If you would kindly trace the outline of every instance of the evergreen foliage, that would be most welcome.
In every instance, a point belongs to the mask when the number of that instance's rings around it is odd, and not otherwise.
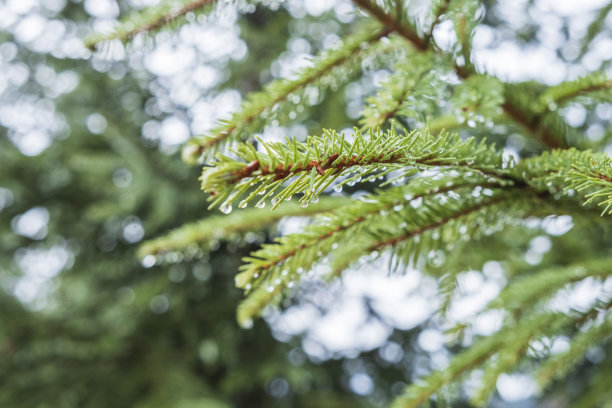
[[[227,218],[210,218],[140,246],[141,258],[179,252],[197,257],[209,250],[211,240],[272,224],[282,217],[298,214],[314,218],[302,231],[281,237],[246,256],[235,281],[246,295],[237,312],[239,324],[251,328],[254,319],[296,290],[304,276],[314,273],[328,279],[337,278],[349,267],[391,254],[390,270],[399,273],[411,267],[420,269],[440,279],[440,295],[448,299],[438,315],[443,321],[454,296],[460,292],[459,273],[490,261],[508,262],[505,287],[487,310],[500,310],[504,317],[501,328],[489,336],[462,343],[467,348],[455,356],[447,367],[434,371],[409,385],[392,404],[393,408],[423,406],[435,400],[442,404],[442,393],[449,393],[451,402],[465,398],[456,386],[476,371],[482,374],[477,388],[467,396],[473,405],[486,406],[502,374],[534,369],[543,394],[556,381],[562,381],[594,346],[604,347],[612,333],[610,292],[594,294],[588,307],[571,311],[556,307],[553,300],[571,286],[591,279],[608,284],[611,270],[609,229],[612,210],[612,159],[580,129],[568,123],[561,109],[571,105],[588,107],[612,102],[611,79],[604,69],[552,86],[533,81],[516,83],[497,78],[472,62],[473,35],[490,5],[474,0],[427,1],[427,12],[416,11],[411,2],[396,0],[353,0],[361,14],[338,47],[322,52],[293,79],[276,79],[261,91],[252,93],[233,116],[203,136],[192,138],[183,151],[186,161],[202,163],[201,186],[211,204],[228,214],[237,202],[237,212]],[[304,141],[288,136],[285,142],[266,141],[266,128],[308,117],[329,90],[334,91],[373,68],[387,70],[388,76],[367,99],[352,131],[318,129]],[[554,239],[552,252],[561,251],[546,262],[528,265],[482,247],[505,247],[504,234],[517,230],[515,246],[525,247],[546,218],[569,214],[576,223],[571,233]],[[183,2],[182,7],[155,9],[145,18],[138,17],[106,39],[130,40],[136,33],[151,31],[211,2]],[[529,150],[521,151],[516,160],[504,156],[501,146],[517,132],[529,141]],[[368,181],[378,189],[358,199],[318,199],[357,186],[370,190]],[[587,49],[611,9],[606,5],[594,20],[584,39],[583,49]],[[452,25],[456,39],[450,44],[437,44],[435,32],[443,23]],[[560,352],[535,347],[563,336],[570,338],[567,349]],[[561,253],[577,240],[590,249],[587,255]],[[430,256],[440,252],[450,260],[432,267]],[[242,209],[252,202],[263,208],[269,200],[274,210]],[[470,333],[469,327],[458,326],[452,331],[459,338]],[[284,202],[299,195],[300,208]],[[608,389],[592,389],[593,400]],[[593,209],[602,215],[592,218]]]

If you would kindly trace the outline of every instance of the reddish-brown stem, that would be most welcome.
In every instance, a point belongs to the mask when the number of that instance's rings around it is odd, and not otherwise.
[[[612,89],[612,79],[599,84],[594,84],[590,86],[583,88],[571,93],[564,96],[556,101],[557,104],[560,105],[564,104],[567,101],[579,95],[597,91],[604,90]]]
[[[307,243],[302,244],[292,250],[280,255],[274,260],[264,264],[257,269],[261,270],[265,270],[278,264],[302,250],[309,248],[339,232],[347,230],[357,224],[366,220],[366,218],[382,211],[387,210],[405,202],[406,201],[395,201],[367,212],[351,220],[346,224],[337,226],[323,234],[320,235],[312,239]],[[469,183],[461,185],[455,185],[441,188],[414,195],[411,200],[439,194],[468,186],[473,186]],[[499,185],[495,183],[489,183],[487,184],[479,184],[482,188],[494,187],[498,187]]]
[[[490,201],[466,208],[454,214],[433,223],[410,232],[378,243],[369,248],[367,252],[377,251],[387,246],[391,246],[415,236],[420,235],[427,231],[441,226],[453,220],[461,217],[486,207],[502,201],[506,199],[504,196]]]
[[[281,180],[301,172],[309,172],[314,168],[319,175],[324,176],[326,170],[333,169],[335,173],[339,173],[345,169],[350,167],[368,165],[376,163],[384,164],[395,163],[399,162],[404,157],[400,154],[394,154],[383,160],[388,153],[382,153],[364,161],[364,156],[357,156],[350,158],[344,158],[334,164],[340,154],[334,153],[324,160],[312,160],[306,164],[295,164],[291,163],[287,165],[279,164],[274,168],[267,166],[262,167],[258,176],[274,175],[275,180]],[[245,173],[244,170],[240,170],[235,173],[235,181],[240,180],[241,176]]]
[[[354,3],[372,15],[388,28],[406,38],[419,50],[424,51],[428,48],[427,42],[420,37],[416,32],[401,24],[392,16],[388,14],[374,2],[367,0],[353,0]]]
[[[189,3],[173,12],[161,16],[152,22],[143,26],[139,26],[121,36],[122,41],[129,41],[137,35],[141,33],[154,31],[162,27],[172,21],[198,9],[207,5],[213,4],[217,0],[198,0]],[[90,45],[92,52],[96,50],[98,43],[94,43]]]

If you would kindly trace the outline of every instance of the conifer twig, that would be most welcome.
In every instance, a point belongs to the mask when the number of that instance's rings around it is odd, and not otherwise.
[[[299,77],[293,81],[279,80],[273,82],[267,86],[264,92],[250,95],[250,99],[244,102],[240,110],[227,122],[210,132],[210,136],[203,138],[198,137],[189,141],[183,152],[183,158],[188,162],[193,162],[199,158],[206,152],[210,152],[208,156],[212,158],[212,153],[218,150],[219,145],[226,142],[254,122],[261,119],[262,114],[273,107],[286,101],[288,97],[314,83],[332,72],[336,68],[344,65],[357,55],[363,52],[364,48],[371,47],[379,40],[389,34],[389,30],[386,28],[375,30],[369,30],[365,33],[360,33],[347,40],[342,48],[329,56],[320,56],[313,66],[302,71]]]
[[[218,0],[184,0],[177,4],[173,4],[167,0],[162,0],[162,3],[158,6],[159,12],[156,8],[146,9],[146,15],[138,17],[133,15],[131,20],[124,22],[110,34],[95,34],[85,39],[85,46],[92,51],[96,51],[101,42],[117,39],[124,43],[130,41],[139,34],[153,32],[186,15],[201,8],[215,3]]]
[[[418,34],[418,33],[411,28],[399,23],[397,19],[392,16],[374,2],[370,0],[353,0],[354,3],[372,15],[377,19],[385,26],[391,30],[396,32],[407,39],[418,49],[422,51],[427,50],[428,46],[426,42]]]

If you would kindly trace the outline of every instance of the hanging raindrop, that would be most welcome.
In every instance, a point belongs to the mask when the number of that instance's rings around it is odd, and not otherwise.
[[[231,204],[226,202],[220,206],[220,211],[225,214],[227,214],[231,213],[232,209],[232,205]]]

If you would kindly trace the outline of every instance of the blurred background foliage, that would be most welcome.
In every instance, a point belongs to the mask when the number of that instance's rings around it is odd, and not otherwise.
[[[206,203],[197,183],[199,168],[183,165],[177,149],[189,133],[198,133],[238,105],[242,94],[261,89],[270,79],[285,76],[283,63],[325,48],[352,24],[342,1],[334,8],[303,6],[294,1],[273,11],[262,6],[240,18],[230,16],[209,33],[232,32],[233,37],[221,46],[212,44],[198,31],[163,32],[139,49],[109,49],[93,57],[80,42],[88,31],[105,25],[121,11],[150,4],[146,1],[5,0],[0,7],[0,177],[0,407],[352,407],[384,405],[413,376],[428,370],[440,355],[423,348],[418,329],[393,330],[380,350],[353,350],[319,359],[304,351],[299,337],[283,336],[259,320],[251,330],[241,330],[235,322],[235,308],[241,295],[232,282],[241,257],[275,235],[275,229],[213,242],[211,254],[168,265],[141,264],[134,253],[139,242],[206,215]],[[516,252],[515,261],[503,265],[507,272],[533,263],[523,255],[531,250],[539,265],[554,264],[570,253],[572,260],[609,247],[610,238],[602,229],[589,228],[590,242],[577,235],[547,238],[569,251],[515,247],[525,239],[522,227],[463,255],[474,258],[473,267],[481,270],[479,251]],[[297,135],[325,127],[340,129],[351,125],[378,78],[375,71],[320,99],[308,121],[290,131]],[[487,1],[488,12],[482,22],[496,32],[497,43],[511,36],[522,44],[540,44],[539,25],[525,14],[512,21],[505,20],[493,1]],[[582,393],[591,364],[605,360],[605,349],[597,349],[570,379],[572,387],[560,386],[538,403],[534,398],[520,406],[543,403],[561,407]],[[573,40],[570,20],[561,16],[556,55],[569,64],[590,48]],[[586,131],[594,145],[604,145],[610,141],[610,127],[590,126],[594,114],[609,125],[612,118],[609,108],[576,113],[585,116],[577,127]],[[197,57],[172,43],[174,36],[192,39],[202,53]],[[511,150],[537,149],[518,133],[505,142]],[[183,57],[198,61],[186,70],[175,69]],[[169,49],[164,64],[154,64],[158,49]],[[606,377],[602,371],[592,382],[595,387],[605,387]],[[601,248],[587,246],[600,235]],[[382,319],[372,307],[367,307],[372,319]],[[419,327],[436,327],[434,317]],[[448,259],[443,268],[452,269],[454,259]],[[527,1],[526,10],[537,6],[534,1]],[[321,288],[303,288],[317,294]],[[455,350],[445,350],[443,360]],[[493,404],[503,405],[498,395]]]
[[[276,341],[261,321],[250,331],[241,330],[235,321],[235,307],[242,293],[233,286],[233,276],[242,257],[268,237],[264,232],[241,242],[217,245],[210,259],[202,258],[178,265],[144,268],[135,255],[136,245],[145,237],[152,237],[182,223],[200,218],[207,212],[197,181],[199,169],[182,164],[175,144],[165,145],[143,133],[142,126],[152,119],[162,120],[170,114],[184,115],[179,105],[161,111],[152,92],[154,76],[145,70],[128,66],[129,60],[113,61],[102,56],[89,63],[83,47],[76,43],[90,27],[92,19],[80,2],[59,2],[23,5],[11,1],[4,5],[3,31],[0,35],[3,92],[0,135],[0,248],[0,407],[344,407],[367,406],[365,399],[351,392],[340,360],[312,363],[295,341],[287,344]],[[260,88],[270,75],[262,74],[287,44],[289,13],[260,9],[241,20],[241,29],[250,51],[217,86],[246,92]],[[21,22],[34,15],[61,24],[63,33],[53,45],[32,44]],[[321,107],[321,115],[344,118],[343,110]],[[391,370],[390,378],[401,377],[398,370]]]

